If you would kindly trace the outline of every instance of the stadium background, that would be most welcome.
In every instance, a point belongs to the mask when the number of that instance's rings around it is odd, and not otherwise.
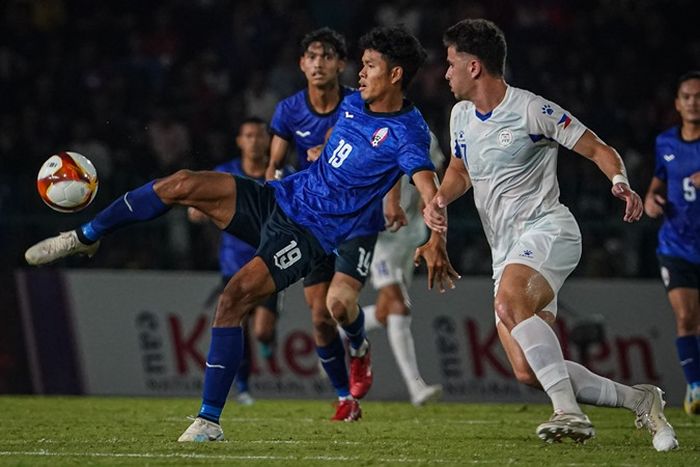
[[[236,153],[232,137],[239,122],[249,114],[269,118],[277,101],[305,85],[297,66],[299,37],[324,24],[343,32],[350,39],[351,63],[357,59],[356,39],[375,25],[402,22],[417,34],[431,55],[409,92],[440,139],[444,153],[449,153],[447,130],[448,113],[454,101],[443,78],[445,67],[441,31],[462,17],[485,17],[496,21],[505,31],[509,44],[507,81],[559,102],[619,150],[625,160],[634,189],[643,193],[652,173],[654,136],[677,121],[672,103],[677,75],[700,64],[700,43],[690,1],[484,1],[480,2],[380,1],[279,1],[231,2],[212,0],[90,2],[74,0],[6,1],[0,7],[0,275],[4,284],[0,291],[0,392],[30,392],[13,275],[15,269],[23,267],[22,251],[35,240],[75,225],[108,203],[116,194],[180,167],[206,169]],[[648,278],[657,276],[654,254],[657,224],[648,219],[631,226],[621,222],[621,204],[609,195],[609,184],[591,163],[562,150],[558,165],[563,202],[573,210],[581,225],[584,241],[583,260],[573,276]],[[70,259],[62,264],[87,268],[132,269],[215,269],[216,232],[211,228],[189,225],[182,211],[175,211],[157,222],[116,233],[92,262]],[[36,195],[34,179],[39,166],[51,153],[68,148],[89,156],[98,168],[101,184],[96,202],[81,215],[60,215],[46,208]],[[488,275],[490,262],[487,247],[469,196],[451,207],[450,254],[457,269],[464,275]],[[349,66],[343,81],[352,87],[356,82],[356,66]]]

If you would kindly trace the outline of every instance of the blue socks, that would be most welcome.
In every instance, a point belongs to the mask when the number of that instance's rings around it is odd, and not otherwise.
[[[342,327],[346,334],[350,342],[351,347],[356,350],[360,348],[364,341],[366,337],[364,326],[364,313],[361,307],[359,307],[359,313],[355,321],[347,325]]]
[[[322,365],[331,383],[336,390],[338,397],[345,397],[349,396],[349,379],[348,372],[345,360],[345,350],[340,336],[336,335],[335,339],[328,346],[317,346],[316,350]]]
[[[77,229],[78,236],[81,242],[88,244],[97,241],[105,235],[121,227],[141,221],[150,220],[167,212],[171,208],[162,202],[153,189],[154,180],[145,185],[126,193],[96,215],[94,219]]]
[[[689,385],[700,384],[700,336],[696,335],[688,335],[690,336],[677,337],[676,342],[678,357],[685,375],[686,380]]]
[[[210,348],[206,363],[203,396],[203,401],[198,416],[207,420],[218,423],[229,392],[243,355],[243,329],[239,326],[226,328],[212,328]]]

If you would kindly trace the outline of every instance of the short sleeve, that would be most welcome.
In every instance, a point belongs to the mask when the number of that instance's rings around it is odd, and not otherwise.
[[[538,137],[552,140],[569,149],[572,149],[587,129],[581,122],[560,106],[539,96],[535,96],[528,104],[527,111],[527,120],[528,130],[533,140]]]
[[[450,119],[450,145],[452,156],[461,159],[466,162],[466,157],[467,145],[465,135],[465,128],[466,124],[464,106],[464,102],[461,102],[452,107]]]
[[[420,134],[405,143],[401,148],[398,160],[401,170],[410,177],[415,173],[422,170],[426,170],[435,171],[435,167],[430,158],[430,134],[426,126],[423,131],[419,132]]]
[[[287,111],[286,99],[277,104],[270,123],[270,132],[274,135],[276,135],[287,141],[291,141],[293,137],[293,133],[288,122],[290,117]]]

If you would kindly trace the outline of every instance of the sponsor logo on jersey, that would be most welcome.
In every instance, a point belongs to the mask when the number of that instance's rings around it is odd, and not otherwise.
[[[526,249],[519,254],[519,256],[529,258],[534,258],[534,253],[532,250]]]
[[[301,137],[304,138],[310,135],[312,133],[309,131],[303,131],[297,130],[295,133]]]
[[[571,124],[572,120],[566,113],[564,113],[558,122],[557,125],[562,125],[563,123],[563,128],[565,129]]]
[[[668,162],[670,162],[674,160],[675,159],[675,155],[673,154],[666,154],[662,157]]]
[[[345,118],[349,118],[350,119],[354,118],[354,114],[349,113],[351,112],[345,111]]]
[[[554,113],[554,109],[552,108],[550,104],[544,104],[542,108],[542,113],[550,116]]]
[[[371,143],[372,147],[377,147],[385,141],[388,135],[389,131],[388,127],[383,127],[376,130],[373,134],[371,138]]]
[[[504,148],[509,146],[513,143],[514,137],[512,131],[508,129],[502,129],[498,134],[498,141],[500,145],[500,146],[505,147]]]

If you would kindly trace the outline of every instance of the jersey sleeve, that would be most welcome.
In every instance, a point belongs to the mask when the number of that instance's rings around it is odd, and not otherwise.
[[[663,146],[660,135],[656,140],[655,149],[655,161],[654,176],[664,182],[667,182],[667,173],[666,168],[665,161],[663,157],[665,152]]]
[[[558,105],[539,96],[536,96],[529,101],[527,109],[527,125],[530,135],[533,139],[542,137],[553,140],[568,149],[572,149],[587,129],[580,121]]]
[[[289,120],[289,113],[287,110],[287,103],[286,99],[281,101],[276,105],[275,110],[270,123],[270,133],[278,136],[287,141],[291,141],[293,137],[293,133],[290,127]]]
[[[460,159],[465,160],[466,156],[466,139],[464,138],[465,114],[463,109],[464,103],[461,102],[455,105],[454,105],[451,111],[450,122],[450,148],[452,156]]]
[[[430,137],[429,132],[426,127],[424,130],[416,133],[420,134],[408,140],[401,148],[398,160],[401,170],[410,177],[415,173],[422,170],[426,170],[435,171],[435,167],[430,158]]]
[[[429,150],[430,158],[436,170],[442,168],[444,164],[445,160],[445,156],[442,151],[436,136],[431,130],[430,132],[430,146]]]

